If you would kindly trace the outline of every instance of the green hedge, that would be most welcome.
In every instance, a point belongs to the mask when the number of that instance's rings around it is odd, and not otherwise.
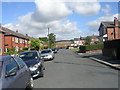
[[[79,49],[80,49],[80,51],[84,52],[94,50],[104,49],[102,48],[104,47],[103,44],[95,44],[93,45],[81,45]]]

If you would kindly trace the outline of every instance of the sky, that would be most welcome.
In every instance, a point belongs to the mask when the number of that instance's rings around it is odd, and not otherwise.
[[[14,31],[18,30],[20,33],[25,34],[27,33],[29,36],[37,38],[40,37],[46,37],[48,33],[47,30],[49,26],[50,30],[50,33],[54,33],[56,35],[56,39],[59,40],[69,40],[75,38],[79,38],[80,36],[97,35],[98,35],[98,30],[99,26],[102,21],[113,21],[114,19],[114,17],[118,17],[118,2],[98,2],[97,0],[93,0],[96,2],[76,2],[74,1],[70,2],[66,2],[63,0],[62,1],[64,2],[57,2],[50,0],[36,0],[32,2],[2,2],[2,22],[1,22],[3,26],[10,29]]]

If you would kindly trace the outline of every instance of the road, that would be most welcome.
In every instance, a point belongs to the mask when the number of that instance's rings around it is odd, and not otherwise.
[[[44,73],[44,77],[43,78],[39,78],[34,80],[34,87],[37,88],[118,88],[118,71],[107,66],[92,60],[87,57],[84,57],[76,54],[74,51],[70,50],[62,49],[64,50],[61,50],[55,55],[55,59],[54,60],[45,62],[46,71],[45,69]]]

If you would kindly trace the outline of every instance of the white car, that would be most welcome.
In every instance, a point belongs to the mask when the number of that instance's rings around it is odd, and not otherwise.
[[[50,49],[45,49],[47,50],[42,50],[41,53],[41,58],[45,60],[53,60],[54,58],[54,52]]]

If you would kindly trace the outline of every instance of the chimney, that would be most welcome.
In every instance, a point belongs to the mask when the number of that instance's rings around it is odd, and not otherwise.
[[[119,29],[118,25],[119,27],[119,22],[117,18],[115,16],[114,18],[114,23],[115,27],[114,31],[115,29],[114,33],[115,39],[120,39],[119,36],[120,34]]]
[[[15,31],[18,33],[18,30]]]
[[[114,17],[114,25],[118,27],[119,22],[117,18],[118,17]]]
[[[26,37],[28,37],[28,34],[26,34]]]

